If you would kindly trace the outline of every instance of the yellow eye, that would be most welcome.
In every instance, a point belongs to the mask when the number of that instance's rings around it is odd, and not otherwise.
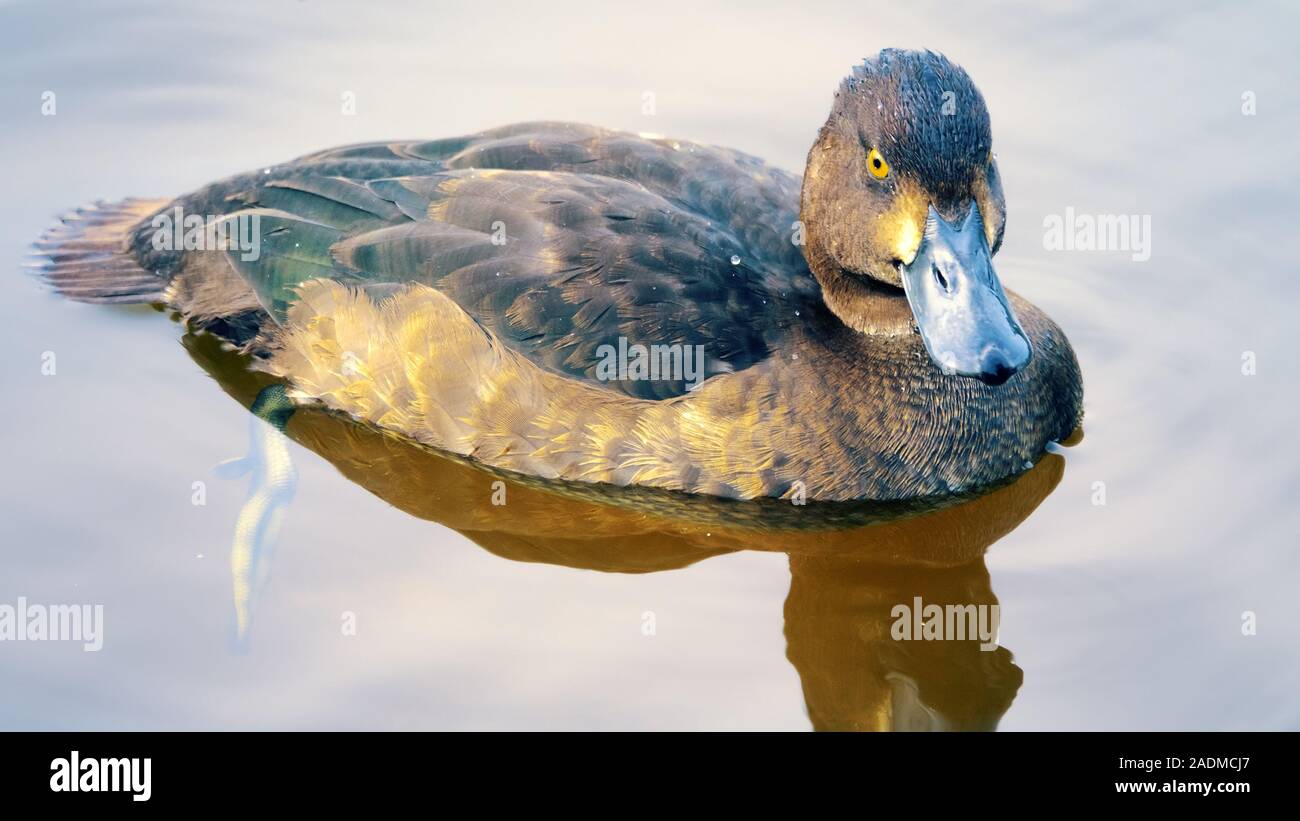
[[[871,148],[868,153],[867,158],[867,164],[870,171],[873,176],[879,179],[885,178],[889,173],[889,165],[877,149]]]

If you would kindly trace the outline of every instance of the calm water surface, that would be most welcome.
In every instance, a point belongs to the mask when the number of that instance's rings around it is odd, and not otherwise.
[[[558,11],[533,3],[386,5],[308,2],[199,5],[0,2],[1,259],[11,271],[1,304],[0,409],[0,600],[104,605],[104,650],[56,642],[0,643],[0,728],[651,728],[968,727],[1101,729],[1300,728],[1298,477],[1295,228],[1300,161],[1295,9],[1283,3],[1178,3],[1163,11],[1122,4],[931,6],[659,4],[642,13],[594,4]],[[1086,437],[995,494],[940,514],[841,534],[786,536],[613,510],[519,486],[505,509],[484,510],[491,478],[316,415],[290,423],[296,482],[244,654],[232,650],[231,541],[248,494],[247,480],[222,480],[213,468],[249,449],[248,380],[156,311],[74,305],[42,291],[19,270],[27,245],[59,212],[94,199],[176,195],[218,178],[337,144],[372,139],[450,136],[530,118],[573,120],[732,145],[798,171],[838,81],[861,56],[891,45],[940,49],[966,67],[986,94],[1007,195],[1009,230],[997,263],[1003,282],[1045,308],[1071,336],[1086,378]],[[1000,650],[888,640],[889,605],[914,597],[1001,605]],[[1043,242],[1045,218],[1074,213],[1150,215],[1150,260],[1134,261],[1132,252],[1048,251]],[[879,560],[931,552],[975,558],[956,570],[885,566]],[[56,93],[56,116],[41,116],[44,91]],[[355,93],[356,115],[341,115],[342,93]],[[45,353],[56,354],[56,375],[42,375]],[[1257,635],[1242,635],[1246,611],[1255,615]]]

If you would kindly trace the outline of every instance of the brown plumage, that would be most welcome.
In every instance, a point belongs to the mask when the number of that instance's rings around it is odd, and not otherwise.
[[[139,204],[100,210],[92,235],[52,236],[45,244],[49,281],[74,299],[166,301],[191,321],[257,355],[260,367],[290,383],[294,395],[494,467],[549,479],[654,487],[735,498],[900,499],[970,490],[1022,471],[1079,422],[1082,395],[1077,365],[1065,336],[1046,316],[1017,296],[1010,299],[1034,353],[1029,365],[1001,386],[943,374],[927,357],[892,268],[898,231],[919,231],[914,203],[927,198],[946,215],[975,200],[999,237],[1004,211],[987,147],[987,112],[931,125],[942,134],[889,135],[912,149],[929,143],[961,157],[907,168],[908,151],[898,150],[895,179],[850,184],[845,121],[888,110],[893,130],[908,105],[922,108],[925,55],[895,56],[867,65],[841,92],[831,119],[809,156],[809,176],[802,181],[733,150],[572,125],[533,122],[451,140],[363,145],[337,149],[213,184],[142,216]],[[185,213],[258,221],[259,253],[158,249],[154,214]],[[603,353],[625,343],[702,348],[702,385],[678,372],[659,379],[609,378]],[[91,274],[77,251],[109,262],[126,287]],[[857,94],[893,94],[889,107],[844,104]],[[859,233],[863,209],[873,209],[892,226]],[[961,70],[945,62],[934,78],[951,80]],[[972,86],[959,99],[983,106]],[[874,72],[891,79],[874,87],[865,81]],[[931,179],[949,168],[962,179]],[[865,136],[876,126],[853,120]]]

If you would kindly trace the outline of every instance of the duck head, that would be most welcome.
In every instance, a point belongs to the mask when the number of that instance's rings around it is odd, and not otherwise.
[[[992,385],[1003,383],[1028,363],[1033,352],[991,264],[1005,227],[1005,202],[991,145],[990,120],[984,100],[966,72],[939,54],[888,49],[854,69],[836,93],[831,113],[809,154],[801,198],[801,218],[806,234],[805,254],[829,307],[851,328],[869,334],[911,333],[914,324],[932,361],[946,373],[975,378]]]

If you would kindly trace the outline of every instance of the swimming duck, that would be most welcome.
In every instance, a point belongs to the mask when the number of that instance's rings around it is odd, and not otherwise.
[[[158,302],[254,356],[257,366],[287,383],[290,396],[494,468],[547,479],[657,488],[740,499],[893,500],[967,492],[1017,475],[1075,429],[1081,418],[1082,387],[1077,361],[1064,333],[1040,310],[1000,285],[991,261],[1002,241],[1006,212],[984,99],[963,69],[935,53],[887,50],[857,66],[839,87],[800,178],[728,148],[569,124],[527,122],[461,138],[348,146],[220,181],[174,201],[132,200],[80,209],[39,241],[44,276],[58,291],[84,302]]]

